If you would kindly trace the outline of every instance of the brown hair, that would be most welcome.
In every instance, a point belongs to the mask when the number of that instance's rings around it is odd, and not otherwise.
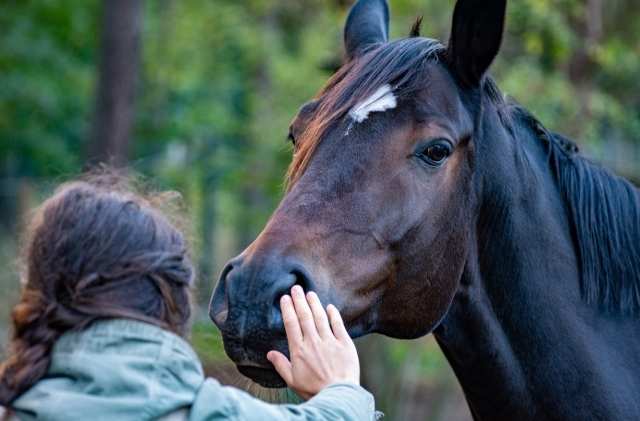
[[[28,228],[24,264],[23,289],[19,302],[12,310],[13,329],[8,358],[0,368],[0,405],[7,406],[44,376],[49,364],[54,343],[66,331],[84,328],[96,320],[110,318],[128,318],[151,323],[181,335],[185,333],[191,314],[191,300],[189,288],[194,279],[194,269],[187,256],[183,235],[170,224],[166,217],[146,200],[127,191],[126,183],[116,183],[99,177],[89,182],[74,182],[64,185],[42,205]]]

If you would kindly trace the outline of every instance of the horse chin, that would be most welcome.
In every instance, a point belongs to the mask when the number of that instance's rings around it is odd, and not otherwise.
[[[267,388],[283,388],[287,387],[285,382],[275,369],[271,368],[263,368],[254,366],[240,365],[236,366],[240,373],[261,386]]]

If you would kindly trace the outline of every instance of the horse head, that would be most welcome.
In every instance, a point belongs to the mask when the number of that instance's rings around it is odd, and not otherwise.
[[[210,317],[221,330],[226,352],[242,373],[265,386],[285,386],[265,355],[272,348],[287,353],[287,344],[278,300],[296,283],[308,291],[315,290],[325,304],[332,303],[341,311],[350,335],[355,337],[374,332],[398,338],[416,338],[431,332],[446,316],[461,278],[477,216],[479,179],[475,171],[477,139],[503,129],[496,108],[488,106],[494,87],[485,74],[500,47],[504,24],[506,1],[458,0],[454,13],[449,45],[418,36],[415,27],[410,38],[388,41],[389,10],[385,0],[360,0],[351,10],[344,28],[345,64],[312,101],[302,107],[291,125],[290,134],[295,146],[287,193],[258,238],[223,270],[210,305]]]

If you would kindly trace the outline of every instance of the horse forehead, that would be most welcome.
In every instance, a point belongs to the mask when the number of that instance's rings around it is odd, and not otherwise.
[[[462,125],[465,126],[472,122],[466,108],[460,95],[460,91],[453,76],[440,62],[429,66],[422,88],[415,92],[412,103],[412,108],[418,120],[422,120],[427,116],[434,115],[445,116],[458,126]]]
[[[360,101],[350,109],[349,116],[353,123],[363,123],[371,117],[397,109],[393,116],[397,119],[401,115],[414,120],[414,122],[429,124],[433,120],[438,121],[449,120],[448,126],[453,126],[463,133],[469,130],[472,119],[464,105],[459,89],[452,74],[441,63],[434,63],[426,70],[424,79],[417,89],[407,95],[402,93],[402,88],[396,90],[389,83],[381,86],[372,94]]]

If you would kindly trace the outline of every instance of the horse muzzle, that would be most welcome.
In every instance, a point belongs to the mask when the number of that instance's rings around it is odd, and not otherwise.
[[[305,291],[315,290],[315,286],[308,272],[300,265],[293,260],[268,258],[259,259],[254,256],[249,258],[241,256],[228,263],[221,275],[211,300],[209,314],[212,320],[221,331],[225,352],[236,365],[239,372],[264,387],[286,387],[285,383],[276,371],[273,365],[267,360],[266,355],[270,350],[277,350],[289,357],[289,352],[280,305],[280,298],[289,292],[294,285],[301,285]]]

